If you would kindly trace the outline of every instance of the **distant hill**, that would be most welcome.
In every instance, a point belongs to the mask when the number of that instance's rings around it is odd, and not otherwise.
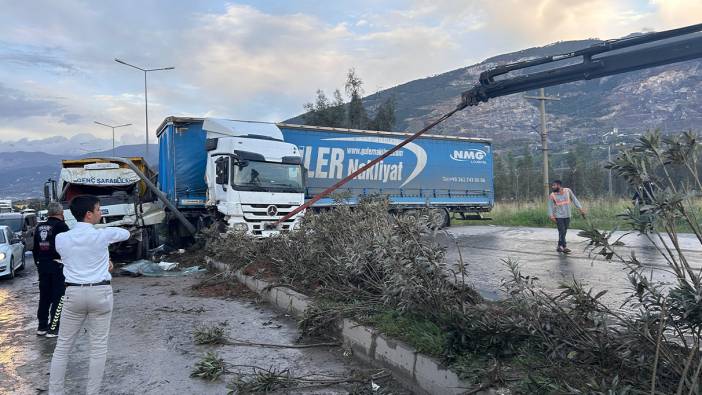
[[[696,60],[589,81],[576,82],[546,89],[547,95],[560,97],[560,101],[549,102],[547,106],[550,140],[554,153],[567,150],[574,142],[599,143],[601,134],[617,128],[623,140],[648,129],[659,128],[664,131],[698,130],[702,128],[702,61]],[[389,96],[396,99],[397,130],[417,131],[433,119],[454,108],[460,99],[461,93],[476,83],[481,72],[501,64],[573,51],[601,42],[597,39],[560,42],[493,57],[480,63],[434,76],[412,81],[368,96],[363,100],[370,113]],[[531,148],[535,151],[540,144],[538,131],[539,125],[538,102],[523,99],[523,94],[513,94],[461,111],[432,131],[443,134],[492,138],[496,150]],[[285,122],[303,123],[301,115]]]
[[[49,178],[57,179],[60,169],[60,161],[64,159],[70,159],[112,156],[112,149],[105,151],[94,152],[81,155],[58,155],[41,152],[0,152],[0,198],[22,199],[43,196],[43,184]],[[128,145],[117,147],[115,151],[115,155],[126,157],[143,156],[145,149],[145,145]],[[153,167],[158,168],[158,145],[150,145],[148,163]]]

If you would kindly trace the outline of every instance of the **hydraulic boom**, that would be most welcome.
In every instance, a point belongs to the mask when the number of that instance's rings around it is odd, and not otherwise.
[[[478,85],[463,93],[460,108],[476,105],[482,102],[486,102],[491,98],[582,80],[587,80],[684,61],[702,57],[702,23],[682,28],[628,38],[606,41],[587,48],[569,53],[544,57],[505,65],[483,72],[480,76]],[[560,62],[562,66],[528,74],[499,78],[508,74],[539,66],[550,65],[557,66]]]

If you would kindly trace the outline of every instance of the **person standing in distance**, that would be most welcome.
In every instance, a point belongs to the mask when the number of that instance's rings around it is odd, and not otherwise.
[[[551,221],[556,223],[559,237],[558,242],[557,252],[569,253],[572,251],[567,248],[566,239],[566,234],[570,223],[571,213],[571,203],[575,206],[584,217],[585,211],[573,192],[568,188],[563,187],[561,180],[554,180],[551,184],[551,193],[548,200],[548,214]]]
[[[47,208],[48,221],[37,226],[34,236],[33,256],[38,269],[40,295],[37,313],[38,325],[37,336],[56,337],[58,332],[58,325],[52,329],[48,328],[51,321],[55,322],[58,318],[57,308],[65,290],[64,279],[60,257],[55,248],[55,237],[59,234],[70,230],[64,221],[62,204],[52,201]]]
[[[49,384],[49,395],[64,395],[65,374],[69,356],[80,330],[85,322],[90,340],[90,358],[86,394],[99,394],[104,372],[113,303],[113,295],[111,286],[110,261],[108,248],[110,244],[126,240],[130,237],[130,231],[114,227],[97,229],[93,226],[101,221],[100,203],[98,198],[93,196],[77,196],[70,201],[71,212],[78,222],[72,229],[57,236],[55,241],[56,249],[63,261],[66,288],[61,316],[58,340],[52,357]]]

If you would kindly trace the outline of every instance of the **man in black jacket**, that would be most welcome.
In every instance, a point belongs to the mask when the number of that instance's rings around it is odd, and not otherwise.
[[[58,332],[58,320],[57,310],[65,290],[63,268],[60,257],[55,248],[55,238],[57,234],[68,231],[68,227],[64,221],[63,208],[60,203],[54,202],[48,205],[48,221],[38,225],[35,232],[33,253],[39,276],[40,298],[37,313],[38,323],[37,336],[56,337]]]

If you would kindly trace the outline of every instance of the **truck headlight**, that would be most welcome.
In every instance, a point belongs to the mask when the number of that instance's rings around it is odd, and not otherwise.
[[[248,231],[248,225],[245,223],[236,223],[232,225],[232,229],[237,232],[241,232],[243,233]]]
[[[1,252],[0,253],[0,261],[4,260],[6,257],[5,253]]]

